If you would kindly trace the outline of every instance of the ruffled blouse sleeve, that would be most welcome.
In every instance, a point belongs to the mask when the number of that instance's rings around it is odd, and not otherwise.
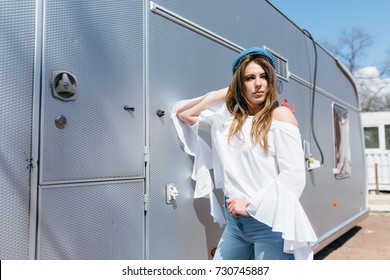
[[[305,173],[304,158],[299,129],[295,126],[286,122],[282,122],[274,121],[271,127],[270,134],[273,135],[273,144],[275,148],[276,160],[278,169],[278,174],[274,180],[263,188],[249,206],[247,210],[249,214],[258,220],[272,227],[273,231],[281,232],[284,240],[284,251],[288,253],[294,253],[296,259],[312,259],[313,255],[310,244],[310,242],[315,242],[317,237],[307,216],[299,200],[305,186]]]
[[[193,169],[191,177],[196,182],[194,194],[194,198],[204,197],[209,199],[210,203],[210,214],[212,215],[214,222],[223,225],[226,223],[224,216],[218,201],[214,193],[214,186],[212,177],[210,171],[213,167],[213,160],[212,151],[210,147],[199,134],[199,129],[206,130],[210,130],[211,124],[211,119],[216,115],[222,104],[219,104],[202,112],[197,123],[193,125],[189,125],[181,121],[176,114],[177,110],[189,102],[193,101],[194,99],[189,100],[184,100],[176,102],[172,110],[171,117],[179,139],[185,152],[194,158]]]

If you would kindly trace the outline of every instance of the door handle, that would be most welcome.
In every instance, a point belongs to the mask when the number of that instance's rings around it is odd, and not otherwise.
[[[54,71],[52,75],[51,85],[51,89],[53,97],[59,99],[63,101],[72,101],[76,99],[77,87],[77,80],[75,76],[75,75],[65,71]]]

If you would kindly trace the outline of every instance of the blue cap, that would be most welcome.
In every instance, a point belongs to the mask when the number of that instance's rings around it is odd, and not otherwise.
[[[232,65],[232,71],[234,75],[236,69],[238,68],[242,61],[244,57],[250,54],[254,54],[265,58],[269,60],[269,61],[275,69],[276,67],[276,62],[274,57],[272,54],[272,53],[265,49],[257,47],[252,47],[241,52],[234,61]]]

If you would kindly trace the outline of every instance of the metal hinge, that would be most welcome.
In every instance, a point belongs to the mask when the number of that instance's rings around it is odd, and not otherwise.
[[[148,210],[149,200],[149,196],[148,194],[144,194],[144,208],[145,214]]]
[[[26,162],[28,162],[27,167],[28,170],[29,168],[30,172],[32,168],[34,168],[33,162],[33,158],[31,157],[28,159],[26,159]]]
[[[145,163],[149,161],[149,150],[148,146],[144,146],[144,161]]]

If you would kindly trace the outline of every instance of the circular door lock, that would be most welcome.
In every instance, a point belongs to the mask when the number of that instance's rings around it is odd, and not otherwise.
[[[63,101],[72,101],[76,99],[77,85],[77,81],[76,77],[72,74],[66,71],[54,71],[52,75],[51,86],[51,90],[53,97],[59,99]]]
[[[55,120],[55,126],[59,129],[64,129],[67,125],[67,118],[65,116],[61,115],[59,116],[57,116]]]

